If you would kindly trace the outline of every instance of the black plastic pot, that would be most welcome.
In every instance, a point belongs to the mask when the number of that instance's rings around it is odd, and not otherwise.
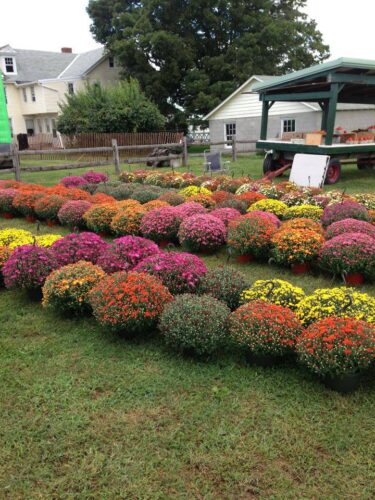
[[[250,352],[246,354],[246,359],[248,363],[254,365],[267,368],[267,367],[271,367],[279,365],[282,361],[284,359],[280,356],[271,355],[265,354],[258,354],[251,352]]]
[[[360,373],[352,373],[354,374],[349,374],[338,376],[326,376],[323,380],[323,382],[327,388],[334,390],[342,394],[348,394],[353,392],[358,389],[362,378]]]

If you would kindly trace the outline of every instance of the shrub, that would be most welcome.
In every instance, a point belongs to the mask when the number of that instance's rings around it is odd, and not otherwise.
[[[142,206],[135,206],[130,208],[124,209],[120,209],[113,218],[110,225],[111,229],[115,234],[120,235],[139,235],[141,222],[143,217],[147,212]]]
[[[287,209],[283,216],[284,219],[305,218],[311,219],[315,221],[320,221],[323,213],[323,209],[317,206],[313,205],[300,205],[298,206],[293,206]]]
[[[213,200],[211,195],[200,194],[196,194],[198,195],[191,196],[186,200],[189,202],[195,202],[200,204],[204,207],[208,209],[212,209],[216,206],[216,202]]]
[[[275,215],[273,213],[260,211],[256,210],[257,211],[251,211],[247,213],[246,214],[246,218],[261,218],[268,221],[272,222],[275,226],[277,229],[281,224],[281,222],[279,218]]]
[[[268,254],[271,247],[271,240],[276,230],[275,225],[271,222],[259,217],[253,218],[249,218],[245,217],[232,221],[229,225],[228,238],[228,248],[238,255],[244,255],[251,254],[256,257],[263,258],[267,257]]]
[[[272,243],[274,247],[272,250],[272,254],[276,262],[281,264],[288,265],[311,262],[317,258],[324,241],[323,235],[311,230],[296,229],[291,231],[282,230],[278,231],[272,238]]]
[[[283,194],[283,190],[280,190],[277,185],[272,184],[268,182],[260,182],[258,185],[258,192],[265,195],[268,199],[278,200]]]
[[[244,182],[245,178],[233,178],[225,176],[224,177],[223,175],[222,180],[218,186],[218,190],[222,190],[227,191],[234,194]]]
[[[111,222],[114,217],[118,212],[118,208],[115,204],[111,204],[105,203],[106,204],[95,205],[90,208],[84,213],[83,218],[86,224],[89,229],[95,232],[110,232],[111,228]]]
[[[90,202],[82,200],[72,200],[74,201],[69,201],[63,204],[59,210],[57,216],[61,224],[72,228],[76,227],[78,228],[82,228],[85,226],[85,222],[83,216],[92,206]]]
[[[0,231],[0,246],[6,246],[12,249],[17,247],[34,243],[35,239],[31,232],[25,230],[19,229],[4,229]]]
[[[226,191],[216,191],[211,194],[211,197],[217,205],[225,201],[230,199],[234,199],[234,195],[233,194]]]
[[[307,328],[297,340],[296,349],[301,362],[318,375],[328,376],[338,376],[360,372],[368,369],[375,359],[375,331],[374,327],[363,321],[354,320],[350,318],[330,317],[315,323]]]
[[[227,226],[228,226],[229,222],[236,219],[241,216],[241,214],[238,210],[231,208],[218,208],[210,212],[210,215],[219,219]]]
[[[105,276],[105,272],[99,267],[90,262],[82,261],[64,266],[52,272],[47,278],[43,287],[43,298],[42,305],[49,306],[62,313],[81,313],[88,312],[90,308],[88,301],[88,295],[92,288]]]
[[[322,217],[322,223],[324,227],[327,227],[333,223],[345,219],[356,219],[360,220],[369,221],[369,215],[367,209],[362,205],[356,202],[350,201],[344,201],[341,203],[336,203],[332,205],[328,205],[324,210]]]
[[[52,246],[52,244],[59,240],[63,238],[63,236],[58,234],[47,234],[43,235],[37,235],[34,239],[34,243],[39,246],[47,248]]]
[[[230,311],[225,304],[211,296],[207,295],[198,296],[189,294],[183,294],[178,297],[172,302],[165,307],[160,319],[159,328],[163,336],[165,343],[170,347],[179,352],[202,355],[209,355],[216,351],[223,345],[226,338],[226,321]]]
[[[146,187],[142,187],[133,191],[132,196],[131,194],[132,199],[139,201],[142,205],[153,200],[156,200],[162,193],[162,189],[153,187],[152,189],[151,186],[147,188]]]
[[[335,237],[343,234],[352,233],[362,233],[375,238],[375,226],[371,223],[355,219],[345,219],[332,223],[326,230],[325,235],[326,239],[331,239]]]
[[[287,307],[292,310],[296,310],[297,306],[301,300],[305,298],[305,292],[299,287],[297,287],[286,281],[278,279],[273,279],[271,280],[257,280],[250,288],[243,291],[241,295],[241,302],[244,303],[256,300],[264,300],[280,306]]]
[[[17,211],[13,204],[13,201],[18,192],[16,189],[9,188],[7,189],[0,189],[0,214],[3,213],[10,213],[15,214],[18,212]]]
[[[95,234],[87,232],[83,232],[79,234],[72,233],[57,241],[51,246],[51,251],[59,266],[63,266],[77,262],[81,260],[89,261],[96,265],[99,256],[108,248],[108,244],[99,236]]]
[[[180,244],[186,246],[191,251],[214,251],[224,244],[226,240],[226,228],[223,222],[219,219],[210,215],[203,214],[201,215],[198,214],[190,217],[183,220],[178,231],[178,236]]]
[[[146,258],[137,265],[133,270],[137,272],[143,272],[154,275],[162,281],[165,286],[169,289],[172,294],[191,293],[195,291],[198,286],[201,279],[207,271],[207,269],[203,261],[196,256],[188,253],[164,253],[164,252]]]
[[[172,206],[176,206],[180,205],[185,202],[185,197],[174,192],[167,192],[159,196],[159,200],[167,202],[168,204]]]
[[[165,207],[153,210],[147,213],[142,219],[140,227],[140,231],[145,237],[158,242],[165,240],[176,240],[181,220],[174,207]]]
[[[92,203],[97,205],[102,204],[115,204],[116,200],[111,196],[104,193],[96,193],[90,197],[89,201]]]
[[[285,221],[281,226],[280,231],[306,230],[313,231],[320,234],[323,234],[323,229],[320,223],[308,218],[296,218]]]
[[[369,210],[374,210],[375,208],[375,194],[371,193],[357,193],[350,196],[353,198],[359,203],[364,206]]]
[[[319,264],[322,269],[339,275],[344,272],[351,273],[358,272],[371,277],[375,275],[375,241],[373,237],[362,233],[347,233],[335,237],[325,242],[321,249],[319,256]]]
[[[278,356],[287,354],[293,350],[297,337],[302,331],[302,326],[295,314],[290,309],[261,300],[257,300],[245,304],[241,306],[229,316],[229,331],[234,343],[245,351],[249,351],[257,355],[269,355]]]
[[[97,265],[101,267],[106,273],[112,273],[120,271],[127,271],[131,270],[140,262],[147,257],[158,254],[159,252],[159,247],[153,242],[147,239],[135,236],[126,236],[115,239],[111,245],[100,255],[97,261]]]
[[[248,191],[238,194],[236,194],[236,199],[237,199],[246,203],[247,208],[248,208],[256,202],[261,200],[266,199],[266,196],[260,193],[253,191]]]
[[[184,219],[193,215],[203,214],[207,213],[207,211],[203,206],[198,203],[194,202],[188,202],[180,205],[176,207],[176,214],[182,219]]]
[[[237,198],[231,198],[233,199],[228,199],[218,203],[216,208],[231,208],[237,210],[242,214],[245,214],[247,209],[247,205],[244,201],[236,199]]]
[[[109,275],[102,280],[90,291],[89,300],[95,317],[102,326],[118,331],[130,334],[141,333],[149,331],[156,327],[159,318],[166,304],[172,301],[172,296],[156,277],[141,273],[131,273],[119,272]]]
[[[68,176],[61,179],[60,182],[63,186],[69,188],[82,186],[88,183],[87,179],[86,181],[82,176]]]
[[[144,204],[143,207],[147,212],[149,212],[155,209],[159,209],[161,208],[170,206],[167,202],[163,201],[159,200],[161,199],[155,199],[157,200],[153,200]]]
[[[2,270],[4,265],[7,261],[12,253],[12,249],[8,248],[10,247],[0,246],[0,286],[3,286],[4,284]]]
[[[306,297],[298,304],[296,312],[302,323],[307,325],[331,316],[338,317],[349,317],[354,319],[366,321],[375,324],[375,299],[366,294],[357,292],[345,287],[339,287],[330,289],[317,289],[313,294]]]
[[[24,245],[26,246],[16,247],[5,264],[2,271],[6,288],[19,288],[31,290],[37,289],[43,286],[44,282],[48,276],[56,266],[56,262],[48,249],[34,245]]]
[[[288,208],[286,204],[278,200],[274,199],[265,199],[254,203],[250,207],[248,211],[252,211],[256,210],[273,213],[275,215],[280,218],[282,218],[286,212],[287,212]]]
[[[136,184],[123,183],[113,189],[112,194],[113,197],[118,200],[124,200],[130,198],[132,194],[136,187]]]
[[[200,294],[205,294],[210,295],[219,300],[227,304],[228,307],[233,310],[237,308],[239,304],[241,294],[247,285],[245,278],[241,273],[229,267],[218,267],[208,271],[202,278],[197,291]]]
[[[13,197],[13,206],[16,211],[21,214],[25,216],[35,216],[35,205],[38,200],[43,197],[43,193],[39,191],[20,191]]]
[[[190,197],[195,195],[202,194],[210,196],[212,194],[210,190],[203,187],[193,186],[189,186],[179,191],[179,194],[186,197]]]
[[[44,196],[36,201],[34,210],[36,215],[39,219],[43,219],[56,220],[58,212],[62,206],[66,203],[66,199],[64,197],[57,195],[48,195]]]
[[[82,176],[83,179],[92,184],[99,184],[99,183],[108,181],[108,175],[104,173],[96,172],[91,170],[84,173]]]

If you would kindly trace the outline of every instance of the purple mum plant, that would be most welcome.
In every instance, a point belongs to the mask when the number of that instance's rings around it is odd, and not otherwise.
[[[186,246],[191,251],[206,251],[210,252],[215,250],[225,244],[227,231],[224,223],[219,219],[211,215],[201,214],[203,215],[195,215],[183,220],[179,228],[178,236],[180,244]]]
[[[92,171],[85,172],[82,176],[83,179],[88,183],[93,184],[97,184],[108,181],[108,175],[103,173],[97,172],[95,172],[91,170]]]
[[[352,201],[345,201],[340,203],[336,203],[332,205],[328,205],[324,210],[322,217],[322,223],[324,227],[326,227],[337,221],[347,219],[355,219],[359,220],[370,221],[370,217],[367,209],[362,205],[356,202]]]
[[[62,178],[59,183],[68,188],[74,188],[82,186],[88,184],[88,181],[86,180],[81,176],[69,176]]]
[[[51,250],[52,254],[56,260],[58,266],[62,266],[74,263],[83,260],[96,264],[99,257],[109,246],[103,239],[94,233],[86,232],[79,233],[81,234],[72,233],[57,241],[51,246]]]

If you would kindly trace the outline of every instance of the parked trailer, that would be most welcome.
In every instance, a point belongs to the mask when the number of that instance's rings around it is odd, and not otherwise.
[[[356,104],[375,104],[375,61],[342,58],[337,60],[321,64],[274,79],[270,82],[260,83],[254,86],[253,90],[259,93],[259,99],[263,102],[260,139],[256,144],[256,148],[266,152],[263,167],[264,174],[276,171],[291,163],[296,153],[316,154],[329,155],[331,159],[327,172],[326,184],[334,184],[340,179],[342,163],[356,163],[359,169],[373,169],[375,164],[375,134],[371,134],[372,139],[370,143],[351,144],[334,142],[340,140],[340,136],[335,136],[334,132],[337,103]],[[323,138],[324,144],[314,145],[267,138],[268,113],[274,102],[313,102],[318,103],[322,111],[321,129],[324,133]],[[374,107],[374,124],[375,122],[375,106]]]

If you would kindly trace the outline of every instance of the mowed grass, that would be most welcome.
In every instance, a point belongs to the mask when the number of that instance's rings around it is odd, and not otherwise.
[[[248,366],[237,353],[225,352],[207,362],[181,357],[167,350],[157,334],[130,341],[104,330],[91,318],[72,318],[59,316],[36,303],[30,302],[22,292],[1,290],[0,295],[1,334],[0,338],[1,410],[0,489],[3,498],[145,498],[231,498],[373,498],[375,494],[375,454],[374,435],[375,373],[371,373],[358,392],[348,396],[342,396],[326,389],[317,379],[293,363],[269,369]],[[315,287],[335,284],[325,277],[295,277],[286,269],[257,264],[239,265],[231,263],[246,275],[250,283],[257,278],[281,277],[312,291]],[[20,219],[0,221],[0,228],[15,227],[37,231],[37,226]],[[226,262],[225,254],[204,258],[209,267]],[[49,228],[43,224],[38,228],[42,234],[68,231],[61,227]],[[365,290],[374,294],[374,287],[368,285]]]

